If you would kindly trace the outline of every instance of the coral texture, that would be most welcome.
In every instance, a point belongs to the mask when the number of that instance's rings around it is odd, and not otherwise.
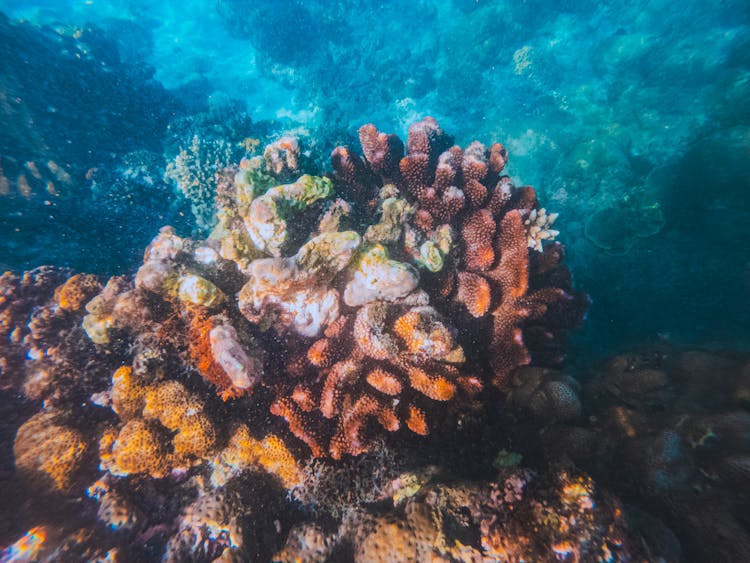
[[[298,525],[289,533],[285,547],[277,556],[284,561],[306,560],[323,561],[344,543],[352,545],[354,561],[558,561],[632,561],[643,555],[638,541],[628,529],[623,509],[619,502],[606,493],[598,490],[586,474],[564,470],[540,475],[525,469],[503,470],[497,481],[486,483],[464,482],[432,482],[422,487],[401,506],[378,512],[360,509],[348,512],[338,530],[326,531],[311,522]]]
[[[132,367],[123,366],[113,374],[112,407],[124,424],[118,429],[113,428],[106,431],[100,442],[101,467],[116,475],[126,475],[136,473],[145,473],[161,478],[175,468],[189,466],[212,453],[216,440],[216,427],[205,413],[203,403],[176,380],[143,384],[133,373]]]
[[[66,423],[64,413],[57,411],[41,411],[25,422],[19,429],[14,442],[13,452],[17,467],[23,480],[38,491],[51,491],[68,492],[81,471],[89,446],[83,434],[78,430]]]

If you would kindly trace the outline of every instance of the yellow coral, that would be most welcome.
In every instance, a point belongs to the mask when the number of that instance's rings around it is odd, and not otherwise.
[[[157,433],[154,426],[141,419],[134,419],[125,423],[114,440],[112,431],[105,433],[100,443],[101,467],[116,475],[125,475],[137,473],[147,473],[155,477],[162,477],[167,474],[169,467],[169,459],[164,439]]]
[[[274,434],[270,434],[261,440],[254,438],[246,425],[242,424],[236,428],[227,447],[217,456],[214,480],[224,481],[221,473],[226,472],[239,471],[253,466],[261,468],[279,478],[285,488],[290,488],[301,481],[301,472],[293,455],[289,450],[283,440]]]
[[[137,416],[143,408],[145,393],[146,389],[144,385],[139,385],[130,366],[122,366],[116,370],[112,377],[112,409],[119,415],[121,419],[128,419]]]
[[[94,275],[81,274],[77,274],[68,279],[65,283],[56,289],[55,295],[55,299],[62,309],[70,311],[75,311],[79,310],[91,299],[101,291],[102,287]]]
[[[144,385],[136,381],[131,368],[124,365],[113,374],[113,388],[112,393],[113,409],[126,424],[118,431],[113,429],[104,434],[100,442],[100,455],[103,468],[115,474],[147,473],[157,477],[167,474],[172,468],[186,466],[211,454],[216,442],[216,428],[204,411],[203,403],[180,383],[176,381],[167,381]]]
[[[34,487],[43,490],[47,489],[65,492],[69,490],[77,473],[81,469],[88,446],[82,434],[64,422],[62,413],[55,411],[42,411],[29,419],[20,427],[16,435],[13,448],[16,466],[21,477]]]

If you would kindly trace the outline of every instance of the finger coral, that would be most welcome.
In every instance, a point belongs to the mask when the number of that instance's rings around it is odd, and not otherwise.
[[[558,243],[543,245],[559,233],[550,228],[558,215],[540,209],[533,187],[516,188],[509,177],[500,175],[507,162],[507,150],[498,142],[487,148],[475,141],[465,149],[458,148],[432,117],[410,126],[405,155],[402,145],[369,124],[359,130],[364,159],[339,146],[332,159],[337,183],[354,194],[366,188],[370,197],[388,184],[409,199],[415,207],[413,217],[404,229],[405,248],[417,265],[439,274],[439,283],[434,284],[433,297],[452,301],[465,308],[471,317],[484,320],[479,324],[492,332],[485,362],[493,369],[492,382],[504,388],[512,370],[531,361],[554,364],[562,360],[562,345],[567,330],[580,322],[587,307],[587,296],[573,291],[566,268],[562,264],[562,248]],[[438,252],[435,243],[426,244],[445,228],[458,234],[458,240],[449,243]],[[452,260],[453,268],[443,267],[443,256]],[[471,332],[471,320],[465,328]]]
[[[346,454],[357,455],[369,449],[373,424],[388,432],[394,432],[404,427],[417,434],[427,434],[430,430],[425,414],[435,408],[435,404],[473,396],[482,388],[477,378],[462,373],[459,369],[465,358],[451,331],[433,308],[377,301],[360,307],[355,314],[341,317],[326,332],[325,337],[315,342],[307,352],[308,366],[322,375],[318,383],[301,382],[286,396],[279,396],[271,410],[288,420],[292,431],[310,446],[316,455],[327,453],[338,459]],[[321,429],[330,428],[331,435],[321,435]]]

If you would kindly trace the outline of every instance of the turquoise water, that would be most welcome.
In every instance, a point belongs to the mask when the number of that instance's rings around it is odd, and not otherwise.
[[[11,180],[20,162],[54,160],[74,173],[74,186],[47,205],[44,193],[29,199],[5,198],[0,263],[12,269],[52,262],[102,274],[132,270],[155,228],[165,223],[185,224],[172,191],[160,181],[162,168],[197,130],[231,142],[289,131],[309,140],[310,152],[322,161],[335,144],[353,139],[359,126],[369,122],[402,136],[412,121],[431,114],[463,145],[474,139],[503,142],[511,154],[509,169],[515,179],[536,186],[546,207],[561,213],[559,224],[577,282],[594,297],[588,327],[596,349],[660,337],[689,341],[747,342],[748,262],[741,235],[750,209],[748,179],[748,8],[744,2],[702,3],[631,2],[619,5],[579,2],[550,7],[541,2],[465,2],[268,2],[2,2],[0,10],[23,25],[3,21],[3,92],[22,101],[7,108],[2,143],[5,173]],[[68,86],[74,81],[87,83],[87,96]],[[218,113],[211,123],[200,124],[197,114]],[[100,252],[91,239],[106,240],[107,252]],[[92,167],[100,173],[94,183],[84,176]]]
[[[306,172],[331,171],[330,153],[338,144],[359,148],[358,128],[367,123],[406,139],[409,125],[431,115],[464,148],[472,141],[504,144],[509,158],[505,171],[518,186],[534,185],[542,207],[559,215],[556,226],[576,288],[592,298],[585,323],[572,334],[567,365],[585,370],[607,356],[634,346],[696,346],[747,351],[750,346],[750,253],[746,236],[750,217],[750,5],[744,1],[571,1],[397,0],[373,3],[362,0],[322,1],[207,0],[106,2],[97,0],[0,1],[0,270],[22,271],[49,264],[102,276],[133,275],[141,264],[144,250],[163,225],[172,225],[180,236],[205,237],[216,223],[215,208],[195,203],[180,188],[180,150],[199,156],[187,166],[212,191],[215,173],[282,137],[298,138]]]

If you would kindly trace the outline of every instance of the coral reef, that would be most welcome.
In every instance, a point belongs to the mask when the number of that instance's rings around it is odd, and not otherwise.
[[[90,393],[104,389],[106,379],[103,375],[107,362],[106,358],[96,357],[90,342],[80,327],[85,303],[102,289],[95,276],[80,274],[70,276],[69,270],[41,267],[26,273],[20,277],[7,273],[0,277],[0,388],[20,387],[27,399],[46,401],[48,405],[64,403],[76,397],[85,399]]]
[[[248,560],[257,561],[270,560],[273,547],[279,543],[280,531],[274,521],[278,522],[279,512],[283,504],[274,488],[268,485],[256,474],[234,479],[219,489],[199,486],[197,498],[184,509],[179,519],[178,529],[167,544],[163,560],[171,562],[194,561],[237,561]]]
[[[483,392],[490,382],[508,392],[508,417],[531,403],[532,418],[552,412],[551,421],[578,419],[577,384],[535,364],[557,364],[565,332],[579,320],[587,300],[572,291],[561,248],[531,188],[515,188],[499,174],[508,157],[501,146],[455,148],[433,119],[414,125],[403,156],[403,142],[368,125],[360,130],[364,159],[341,147],[333,151],[334,173],[322,176],[302,174],[300,146],[287,138],[267,147],[263,154],[215,174],[217,224],[206,240],[179,236],[173,227],[163,227],[147,247],[136,275],[111,277],[103,287],[95,277],[51,268],[2,279],[3,385],[25,391],[24,400],[45,400],[45,407],[19,427],[14,448],[16,479],[42,495],[42,490],[70,495],[86,490],[87,512],[46,539],[45,553],[174,561],[267,560],[288,540],[279,557],[296,558],[295,549],[311,550],[312,558],[346,553],[362,561],[435,557],[469,560],[505,551],[523,559],[554,553],[619,557],[630,550],[618,507],[586,477],[572,472],[541,477],[512,463],[500,464],[508,477],[532,482],[512,506],[495,506],[499,482],[434,483],[441,470],[402,444],[418,444],[434,463],[457,455],[461,431],[497,408],[497,393]],[[14,541],[40,519],[32,511],[16,525]],[[46,385],[38,374],[41,366],[52,366]],[[490,343],[483,351],[473,345],[477,338]],[[529,529],[547,530],[530,539]]]
[[[326,531],[314,523],[305,522],[290,530],[285,547],[276,557],[282,561],[324,561],[334,553],[344,553],[345,546],[351,550],[353,561],[423,561],[430,560],[453,561],[531,561],[582,560],[631,561],[643,556],[637,533],[629,530],[622,505],[608,494],[597,489],[589,477],[582,473],[565,470],[538,475],[529,470],[515,469],[502,472],[496,481],[487,483],[434,481],[424,486],[400,507],[382,511],[355,510],[346,514],[338,530]]]
[[[304,175],[289,181],[299,170],[299,146],[286,138],[266,147],[263,158],[244,159],[238,170],[227,170],[217,176],[218,225],[206,241],[183,238],[165,226],[147,248],[133,285],[116,277],[88,304],[83,326],[97,346],[112,347],[112,335],[125,334],[136,343],[133,367],[140,377],[152,372],[141,360],[163,367],[153,354],[191,364],[226,399],[259,394],[272,397],[270,408],[316,456],[342,457],[364,453],[378,436],[403,430],[419,435],[429,435],[441,413],[457,413],[477,405],[474,399],[487,381],[504,388],[513,369],[529,363],[560,364],[566,331],[580,321],[587,303],[585,295],[573,292],[561,244],[546,242],[555,235],[548,227],[555,218],[539,208],[533,188],[515,188],[502,172],[508,153],[498,143],[487,149],[475,141],[465,151],[455,146],[433,118],[412,125],[404,157],[402,141],[367,124],[359,130],[364,159],[342,146],[333,151],[333,177]],[[154,445],[158,441],[140,418],[127,422],[124,435]],[[469,358],[461,342],[489,340],[486,350],[472,348]],[[274,345],[265,351],[263,343],[275,334]]]

